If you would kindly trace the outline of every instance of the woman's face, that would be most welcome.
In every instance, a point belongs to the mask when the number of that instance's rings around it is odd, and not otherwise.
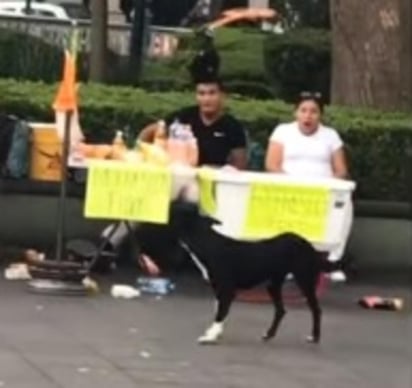
[[[305,100],[300,103],[296,109],[295,113],[295,117],[298,123],[301,130],[306,134],[310,134],[316,131],[320,123],[321,118],[322,114],[319,105],[313,100]]]

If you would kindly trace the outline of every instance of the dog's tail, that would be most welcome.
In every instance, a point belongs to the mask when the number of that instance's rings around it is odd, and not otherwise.
[[[320,271],[321,272],[326,273],[330,273],[336,271],[342,270],[343,268],[343,261],[341,260],[334,262],[329,261],[327,258],[328,255],[324,253],[317,253],[318,267]]]

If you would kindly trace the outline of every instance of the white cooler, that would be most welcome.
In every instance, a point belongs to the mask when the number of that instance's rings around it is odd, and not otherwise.
[[[270,232],[248,237],[245,234],[246,213],[251,193],[252,182],[269,183],[275,187],[301,187],[327,189],[329,192],[325,215],[326,219],[322,221],[324,226],[322,236],[316,241],[309,239],[316,249],[324,251],[330,251],[346,240],[347,236],[345,232],[352,210],[351,195],[355,188],[355,183],[351,181],[332,179],[318,179],[298,178],[280,174],[249,172],[236,172],[216,170],[214,174],[216,202],[216,210],[213,216],[222,223],[215,228],[218,232],[233,238],[255,240],[271,236]],[[288,232],[297,232],[294,230],[284,230]],[[294,206],[288,202],[287,207]]]

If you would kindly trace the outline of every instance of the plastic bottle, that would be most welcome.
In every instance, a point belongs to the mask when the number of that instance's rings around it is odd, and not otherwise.
[[[168,152],[170,156],[172,163],[185,165],[189,164],[188,146],[188,142],[189,138],[188,135],[187,126],[181,123],[177,120],[175,120],[170,127],[170,137],[168,143]]]
[[[141,277],[137,278],[137,285],[140,291],[148,294],[161,295],[166,295],[175,289],[175,285],[169,280],[171,279],[163,278]]]
[[[133,287],[127,285],[123,285],[119,284],[120,285],[113,285],[111,289],[111,294],[113,298],[122,299],[132,299],[136,298],[140,296],[140,291],[136,289]]]
[[[166,124],[163,120],[159,120],[161,121],[158,121],[157,126],[155,133],[154,140],[154,145],[166,150],[167,143],[167,139]]]
[[[176,138],[179,130],[179,128],[181,124],[179,120],[177,119],[175,119],[172,123],[169,128],[170,132],[170,138],[172,138],[172,139]]]
[[[112,158],[116,160],[122,160],[124,156],[127,150],[127,149],[123,136],[123,132],[119,130],[116,133],[114,140],[113,138],[112,147]]]
[[[187,125],[186,128],[187,138],[186,143],[187,141],[187,161],[189,165],[194,167],[198,165],[199,153],[197,140],[194,136],[190,125]]]
[[[117,130],[116,133],[116,134],[113,140],[112,145],[118,147],[126,147],[123,136],[123,132],[121,130]]]

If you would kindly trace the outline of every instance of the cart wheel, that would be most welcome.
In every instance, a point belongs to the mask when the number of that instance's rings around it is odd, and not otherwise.
[[[67,252],[82,260],[87,261],[91,260],[96,253],[97,249],[96,245],[87,240],[77,239],[75,240],[71,240],[66,244],[66,248]]]
[[[114,269],[117,256],[115,253],[111,252],[104,251],[100,252],[99,256],[97,258],[98,251],[98,247],[93,243],[87,240],[77,239],[76,240],[72,240],[67,243],[66,248],[68,254],[73,256],[74,260],[83,263],[92,271],[104,273],[109,273]]]

